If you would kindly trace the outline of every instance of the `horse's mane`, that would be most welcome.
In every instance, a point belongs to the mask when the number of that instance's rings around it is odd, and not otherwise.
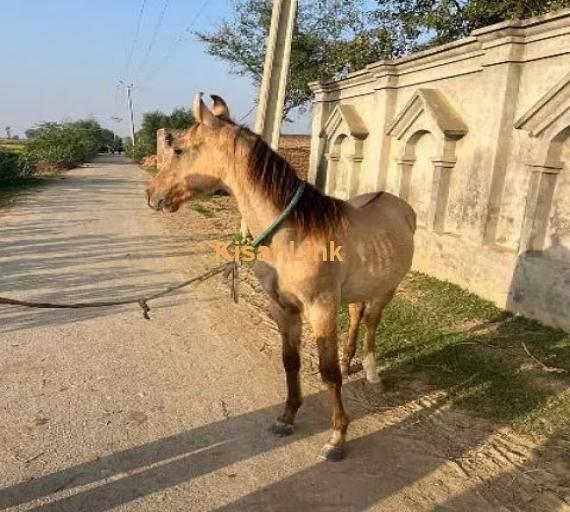
[[[250,183],[264,194],[280,212],[284,210],[293,197],[301,181],[292,166],[280,155],[276,152],[260,137],[245,127],[239,127],[238,137],[243,134],[248,139],[247,172]],[[346,214],[346,210],[344,201],[323,194],[310,183],[306,183],[303,194],[299,202],[290,215],[289,219],[303,235],[312,235],[322,237],[330,237],[336,228],[343,224]]]

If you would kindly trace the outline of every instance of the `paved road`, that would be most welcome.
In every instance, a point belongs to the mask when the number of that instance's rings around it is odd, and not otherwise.
[[[317,379],[305,372],[306,400],[295,436],[277,440],[266,431],[280,407],[284,386],[275,334],[245,304],[232,305],[220,283],[210,283],[163,299],[152,308],[152,321],[145,321],[136,306],[101,310],[59,311],[0,307],[0,510],[78,511],[319,510],[430,510],[447,502],[445,510],[490,510],[477,485],[436,449],[438,443],[446,448],[455,433],[435,428],[429,413],[437,404],[428,400],[380,408],[369,399],[377,393],[356,376],[346,387],[348,410],[353,419],[347,461],[336,464],[317,460],[328,426],[328,408]],[[215,221],[200,224],[200,215],[187,209],[174,216],[163,216],[147,208],[143,196],[146,173],[115,158],[73,171],[0,213],[0,293],[22,298],[53,300],[91,300],[155,290],[199,272],[212,263],[208,241],[216,237]],[[466,441],[459,451],[473,450],[481,439]]]

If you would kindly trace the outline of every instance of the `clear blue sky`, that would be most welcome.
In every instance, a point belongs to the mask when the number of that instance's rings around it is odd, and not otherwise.
[[[204,47],[186,29],[208,30],[231,12],[231,0],[169,0],[162,24],[150,53],[146,55],[166,0],[147,0],[131,64],[127,70],[127,62],[134,38],[142,0],[33,0],[19,1],[0,0],[0,46],[3,50],[0,78],[0,136],[4,136],[4,126],[12,126],[12,133],[23,135],[24,130],[41,121],[59,121],[93,116],[103,125],[123,136],[128,133],[124,91],[116,87],[120,79],[134,82],[135,123],[139,122],[141,112],[156,109],[169,111],[178,106],[190,106],[196,91],[219,94],[228,100],[234,118],[239,119],[251,108],[257,92],[248,79],[230,74],[228,65],[207,55]],[[290,132],[309,132],[309,119],[305,117],[284,128]],[[122,118],[122,122],[113,121],[112,117]]]

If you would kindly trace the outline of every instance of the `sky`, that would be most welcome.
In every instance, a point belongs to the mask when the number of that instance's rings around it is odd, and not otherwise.
[[[133,95],[135,126],[139,124],[143,112],[157,109],[168,112],[177,107],[190,107],[196,91],[219,94],[227,100],[234,119],[252,124],[254,112],[242,119],[252,107],[257,91],[249,79],[231,74],[229,65],[206,54],[206,48],[189,32],[193,30],[208,31],[232,13],[232,0],[92,0],[0,0],[0,47],[4,49],[0,73],[0,137],[5,136],[5,127],[10,126],[13,134],[23,135],[25,130],[40,122],[94,117],[105,127],[122,136],[129,134],[124,87],[117,86],[121,80],[134,84]],[[291,133],[309,133],[310,117],[306,115],[284,125],[284,131]],[[143,1],[145,5],[137,37],[137,23]]]

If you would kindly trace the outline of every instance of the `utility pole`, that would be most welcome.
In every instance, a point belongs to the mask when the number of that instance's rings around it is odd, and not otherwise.
[[[271,24],[266,53],[263,76],[259,96],[259,104],[256,117],[255,130],[275,151],[278,147],[283,114],[290,60],[291,46],[297,8],[298,0],[274,0],[272,14]]]
[[[132,95],[133,83],[127,84],[121,80],[118,84],[124,85],[126,90],[127,106],[129,117],[130,125],[131,137],[133,145],[135,145],[135,135],[134,118],[132,100]]]
[[[129,113],[130,124],[131,134],[133,146],[135,145],[135,137],[134,118],[132,100],[131,92],[133,87],[133,83],[126,85],[127,99],[127,105]]]
[[[287,77],[289,73],[289,63],[291,55],[291,41],[293,37],[293,29],[297,12],[297,0],[274,0],[271,15],[271,23],[263,67],[263,76],[259,93],[259,102],[255,119],[255,126],[254,130],[273,150],[277,150],[281,133],[281,124],[283,120],[283,108],[285,104],[285,94],[287,90]],[[242,217],[240,228],[241,237],[246,239],[248,232],[247,225]]]
[[[267,45],[262,81],[260,89],[258,106],[254,130],[273,150],[277,150],[279,143],[290,61],[291,45],[297,9],[298,0],[274,0],[270,29]],[[240,229],[242,237],[247,237],[248,227],[242,218]]]

